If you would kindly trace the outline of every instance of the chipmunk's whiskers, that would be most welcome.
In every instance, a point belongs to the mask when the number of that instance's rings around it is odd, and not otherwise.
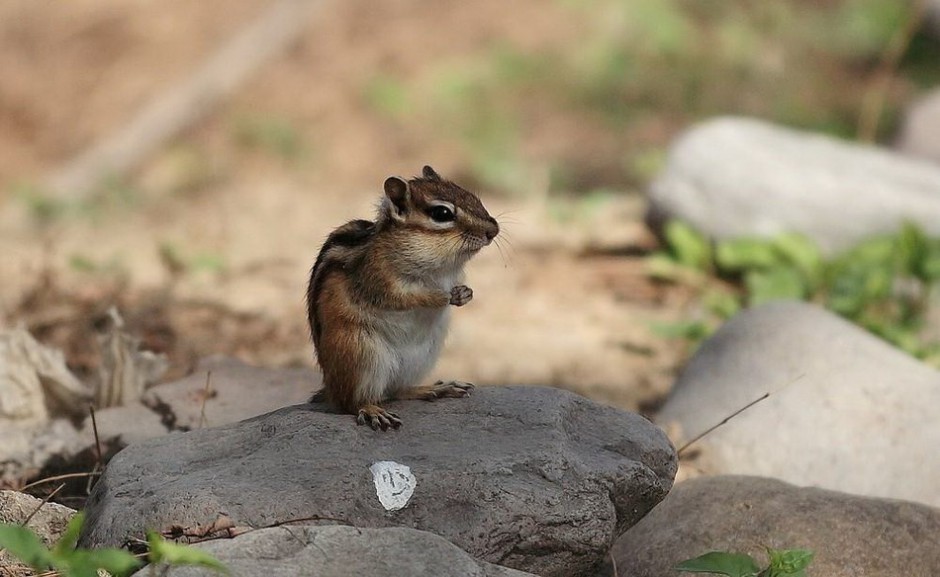
[[[513,209],[511,210],[507,210],[500,213],[494,216],[495,219],[501,223],[502,223],[502,219],[507,215],[510,215],[516,213],[520,211],[520,209]]]
[[[508,267],[512,262],[512,257],[515,251],[514,247],[508,239],[499,236],[494,239],[494,243],[498,250],[504,265],[504,267]],[[503,245],[504,241],[506,245],[505,250]]]

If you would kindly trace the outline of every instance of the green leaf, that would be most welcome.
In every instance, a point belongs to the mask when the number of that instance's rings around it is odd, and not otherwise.
[[[704,321],[681,321],[673,323],[654,323],[652,326],[652,331],[661,337],[671,339],[682,339],[694,341],[702,340],[710,334],[712,330]]]
[[[678,284],[695,287],[699,286],[706,281],[704,274],[700,271],[692,269],[679,263],[670,255],[664,252],[657,252],[646,258],[644,262],[648,276],[657,280]]]
[[[922,265],[923,269],[922,273],[925,281],[931,283],[940,280],[940,242],[932,244],[928,253],[925,257]]]
[[[924,268],[929,256],[929,241],[924,232],[914,224],[908,222],[904,224],[897,237],[898,255],[902,273],[922,280],[926,280]]]
[[[779,258],[798,269],[812,289],[820,284],[822,280],[822,272],[824,265],[822,255],[817,245],[803,235],[795,233],[787,233],[774,238],[773,247],[777,251]]]
[[[720,290],[712,290],[702,295],[703,303],[708,310],[717,315],[723,319],[727,319],[735,315],[741,308],[741,303],[738,297],[731,293]]]
[[[896,243],[894,238],[890,236],[883,236],[870,239],[856,246],[840,256],[837,260],[837,264],[855,263],[864,266],[890,266],[896,255]]]
[[[679,221],[670,221],[665,225],[664,234],[669,250],[677,262],[685,266],[700,270],[707,270],[711,262],[711,246],[708,240],[688,225]]]
[[[717,264],[722,271],[731,273],[757,269],[769,268],[779,264],[781,260],[774,248],[773,244],[767,240],[746,238],[720,242],[717,247],[715,259]]]
[[[52,565],[52,557],[49,551],[36,534],[29,529],[18,525],[6,524],[0,524],[0,548],[5,549],[12,555],[27,565],[38,571],[44,571]]]
[[[88,550],[73,550],[63,557],[56,559],[54,564],[57,570],[63,575],[70,577],[98,577],[98,568],[93,561]]]
[[[749,305],[754,306],[775,300],[788,299],[804,299],[807,295],[807,288],[801,275],[793,268],[786,266],[782,266],[762,271],[749,271],[745,276],[745,284],[748,296]]]
[[[830,308],[851,319],[856,320],[866,308],[891,297],[893,282],[895,277],[893,268],[889,263],[879,262],[866,263],[863,260],[846,264],[833,271],[827,300]]]
[[[196,548],[171,542],[166,540],[156,532],[151,531],[146,534],[149,547],[149,560],[153,563],[164,563],[175,566],[182,565],[193,565],[208,568],[223,573],[229,573],[228,569],[218,560],[206,552]]]
[[[772,577],[796,577],[802,574],[812,561],[814,556],[814,552],[807,550],[781,550],[767,549],[770,560],[769,572]]]
[[[53,556],[59,557],[73,551],[77,543],[84,520],[84,513],[80,512],[71,518],[65,530],[53,548],[51,552]]]
[[[143,562],[129,552],[121,549],[108,548],[106,549],[97,549],[90,551],[93,563],[98,568],[103,569],[115,577],[129,575],[134,571],[143,565]]]
[[[685,561],[676,566],[676,570],[680,571],[700,573],[714,573],[727,575],[731,577],[752,577],[757,575],[760,569],[755,561],[748,555],[714,551]]]
[[[677,281],[681,276],[682,269],[680,265],[668,255],[664,253],[655,253],[645,259],[646,272],[649,276],[656,279],[668,281]]]

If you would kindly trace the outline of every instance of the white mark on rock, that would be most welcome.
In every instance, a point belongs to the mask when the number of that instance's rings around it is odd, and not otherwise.
[[[406,506],[414,492],[416,480],[409,467],[392,461],[378,461],[371,465],[370,470],[372,472],[377,495],[380,502],[387,511],[394,511],[399,510]]]

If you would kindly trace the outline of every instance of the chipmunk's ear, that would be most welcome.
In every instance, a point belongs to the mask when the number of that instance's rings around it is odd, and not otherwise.
[[[386,179],[384,186],[384,190],[386,195],[393,205],[396,211],[399,215],[403,215],[407,211],[409,200],[409,184],[402,178],[393,176]]]
[[[441,176],[429,165],[424,165],[422,173],[424,178],[429,180],[440,181],[442,180]]]

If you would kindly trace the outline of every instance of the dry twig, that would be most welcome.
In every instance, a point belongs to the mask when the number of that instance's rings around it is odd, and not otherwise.
[[[119,131],[84,152],[51,175],[43,187],[60,200],[80,201],[105,178],[123,175],[139,165],[162,145],[207,114],[218,101],[232,93],[254,72],[274,56],[299,39],[314,10],[324,4],[323,0],[278,0],[262,15],[237,34],[187,79],[156,97]]]

